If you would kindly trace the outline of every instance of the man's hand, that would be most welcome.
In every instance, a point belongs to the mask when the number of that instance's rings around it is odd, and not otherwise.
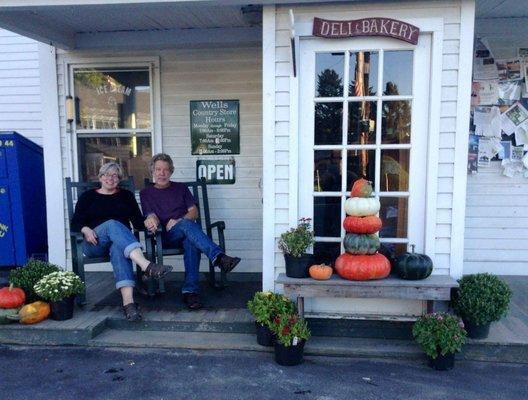
[[[82,228],[81,231],[83,234],[85,240],[93,245],[97,245],[97,235],[95,231],[90,228],[86,226]]]
[[[155,233],[157,229],[159,224],[159,220],[155,214],[152,214],[148,216],[144,222],[144,224],[147,230],[152,233]]]
[[[173,219],[171,218],[167,223],[166,228],[167,232],[179,222],[181,221],[181,218],[177,219]]]

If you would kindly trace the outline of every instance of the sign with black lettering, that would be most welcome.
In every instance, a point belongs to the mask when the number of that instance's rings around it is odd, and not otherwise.
[[[339,21],[322,19],[315,17],[313,24],[313,35],[315,36],[332,39],[359,36],[376,36],[389,37],[407,42],[415,45],[417,44],[420,31],[418,27],[405,22],[389,18],[367,18],[355,20],[349,20]]]
[[[192,155],[221,155],[240,154],[239,125],[239,100],[202,100],[200,101],[190,101],[190,122]]]
[[[235,159],[229,160],[196,160],[196,175],[198,181],[203,177],[206,179],[207,184],[235,184]]]

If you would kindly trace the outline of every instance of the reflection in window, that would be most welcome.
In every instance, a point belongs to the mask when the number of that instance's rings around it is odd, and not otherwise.
[[[384,54],[383,81],[384,95],[412,95],[413,62],[413,51],[386,51]]]
[[[381,206],[379,216],[383,222],[383,226],[379,232],[379,236],[385,238],[407,238],[408,198],[388,197],[381,197],[380,200]]]
[[[359,150],[348,150],[347,159],[347,190],[350,190],[354,181],[362,177],[372,182],[374,188],[375,186],[376,177],[375,172],[375,150],[370,150],[363,149]]]
[[[394,149],[392,150],[382,150],[381,154],[382,158],[381,163],[381,191],[408,191],[409,185],[409,167],[410,149]]]
[[[382,144],[405,144],[410,143],[411,127],[411,101],[384,101],[382,104]]]
[[[314,197],[314,230],[315,236],[334,237],[340,237],[341,231],[341,197],[318,197]]]
[[[316,92],[316,97],[338,97],[343,96],[343,84],[344,62],[344,53],[317,53],[316,56],[315,84]]]
[[[348,144],[374,144],[376,140],[376,121],[377,103],[374,101],[364,101],[362,102],[349,102],[348,105],[349,114],[348,127]]]
[[[117,162],[123,167],[126,176],[133,176],[136,189],[140,189],[143,187],[145,178],[150,178],[150,172],[149,165],[152,154],[150,137],[137,137],[93,137],[79,138],[78,143],[80,175],[82,180],[89,181],[97,181],[99,169],[104,163],[111,162]]]
[[[107,69],[75,69],[74,74],[74,87],[76,107],[76,129],[106,129],[110,130],[121,129],[150,129],[150,95],[149,70],[131,70],[121,69],[117,70]]]
[[[341,191],[341,150],[316,150],[314,153],[314,191],[320,192],[321,191]]]
[[[341,252],[341,247],[340,243],[326,242],[316,242],[314,245],[313,263],[317,264],[324,263],[329,265],[333,265],[335,261]]]
[[[342,129],[343,107],[342,103],[316,103],[315,108],[315,133],[314,142],[316,145],[331,144],[342,144]]]
[[[357,52],[355,53],[351,53],[350,58],[349,74],[351,82],[349,88],[349,96],[373,96],[377,94],[378,76],[378,52]]]

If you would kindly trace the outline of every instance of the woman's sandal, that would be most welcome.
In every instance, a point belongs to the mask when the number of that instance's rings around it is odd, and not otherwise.
[[[128,304],[123,306],[123,311],[126,319],[131,322],[137,322],[142,320],[142,316],[139,307],[140,306],[136,303],[130,303]]]
[[[201,303],[199,295],[196,293],[184,293],[183,296],[183,300],[184,302],[190,310],[195,310],[199,309],[203,307],[203,304]]]
[[[217,261],[216,265],[223,271],[227,273],[233,270],[238,264],[241,260],[239,257],[231,257],[225,254],[220,254]]]
[[[173,267],[169,265],[155,264],[157,263],[150,262],[145,271],[143,276],[148,279],[148,278],[152,278],[159,279],[163,277],[171,271],[172,271]]]

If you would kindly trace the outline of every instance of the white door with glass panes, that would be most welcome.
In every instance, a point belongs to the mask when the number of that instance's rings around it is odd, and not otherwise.
[[[152,76],[151,65],[130,67],[124,66],[115,67],[71,66],[72,92],[75,103],[74,133],[76,140],[75,152],[77,163],[77,173],[79,180],[88,181],[97,180],[100,166],[108,162],[117,162],[122,166],[126,175],[134,178],[136,189],[142,189],[145,178],[150,178],[149,163],[152,155],[153,107],[151,84]]]
[[[342,243],[345,233],[342,224],[345,217],[344,204],[356,179],[364,177],[373,183],[374,194],[381,202],[379,216],[383,223],[379,236],[385,251],[398,255],[408,249],[408,245],[414,244],[417,252],[424,251],[427,141],[428,137],[428,113],[430,74],[430,35],[421,35],[417,46],[385,38],[360,38],[333,40],[309,39],[300,41],[299,180],[299,217],[312,217],[316,239],[314,253],[316,261],[331,263],[344,251]]]

